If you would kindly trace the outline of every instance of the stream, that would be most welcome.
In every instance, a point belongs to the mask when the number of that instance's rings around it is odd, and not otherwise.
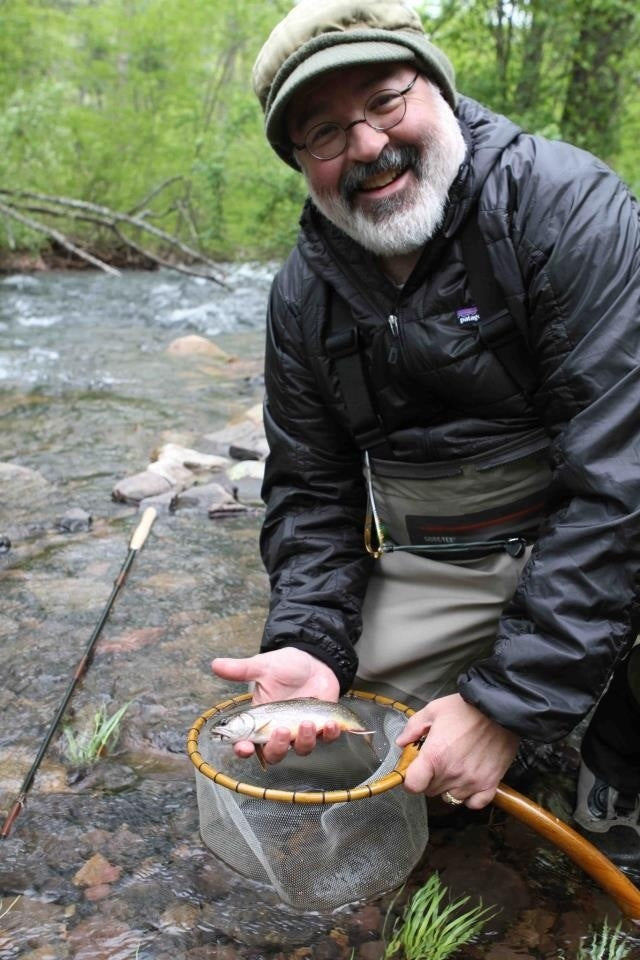
[[[496,809],[473,813],[430,804],[430,842],[405,888],[328,913],[298,912],[280,902],[270,887],[248,881],[215,858],[200,838],[194,771],[185,749],[186,732],[201,713],[227,696],[243,692],[212,676],[209,663],[215,655],[245,656],[256,652],[268,603],[268,583],[258,555],[259,505],[216,519],[195,503],[176,509],[162,509],[111,611],[85,676],[81,680],[8,839],[0,841],[0,960],[287,960],[381,960],[386,934],[411,894],[437,870],[452,894],[498,908],[479,940],[454,954],[460,960],[574,960],[605,919],[614,926],[622,917],[612,900],[551,844]],[[3,681],[0,690],[0,820],[8,813],[111,592],[140,516],[137,504],[113,500],[114,485],[146,468],[158,446],[169,443],[206,452],[206,439],[262,402],[264,315],[274,264],[225,265],[226,288],[168,271],[132,271],[117,279],[90,271],[40,272],[0,276],[0,639]],[[578,755],[575,737],[557,746],[525,751],[513,784],[563,819],[570,819]],[[73,763],[63,727],[80,737],[101,708],[109,714],[126,705],[118,744],[96,763]],[[220,354],[169,350],[177,339],[195,335],[215,343]],[[630,958],[640,942],[629,940]]]

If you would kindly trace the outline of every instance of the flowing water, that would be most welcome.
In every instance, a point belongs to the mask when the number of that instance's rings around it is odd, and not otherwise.
[[[260,509],[216,521],[197,508],[161,512],[107,621],[89,669],[75,691],[65,722],[77,734],[88,729],[101,706],[110,713],[129,703],[117,749],[94,765],[77,766],[69,758],[62,729],[51,745],[9,838],[0,843],[0,959],[65,960],[297,957],[374,959],[381,955],[382,927],[392,896],[346,908],[335,915],[299,914],[279,904],[270,889],[252,886],[216,860],[200,841],[193,769],[184,751],[185,733],[198,715],[233,690],[211,675],[209,663],[216,654],[245,655],[256,651],[267,604],[267,582],[257,555]],[[131,272],[118,279],[91,272],[16,275],[0,278],[0,644],[2,656],[0,747],[0,815],[6,814],[27,773],[111,591],[139,517],[137,508],[111,499],[115,483],[146,468],[154,448],[169,440],[197,449],[204,438],[261,401],[264,311],[273,267],[241,263],[226,269],[227,289],[170,272]],[[621,917],[609,898],[552,846],[502,814],[443,814],[432,819],[431,843],[403,898],[436,868],[455,893],[477,895],[502,909],[482,940],[459,956],[495,959],[571,957],[594,923]],[[576,747],[569,743],[563,752],[542,752],[530,788],[562,817],[569,816]],[[171,341],[195,333],[215,341],[228,360],[201,354],[177,355],[167,350]]]

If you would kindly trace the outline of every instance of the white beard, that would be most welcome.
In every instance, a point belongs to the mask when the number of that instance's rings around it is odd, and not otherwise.
[[[343,196],[334,192],[317,193],[309,184],[310,194],[314,203],[323,214],[341,230],[364,248],[379,256],[394,256],[409,253],[424,246],[433,235],[443,220],[449,190],[465,157],[466,145],[455,116],[435,85],[430,83],[434,110],[432,123],[422,142],[415,145],[420,152],[413,187],[369,206],[366,211],[352,204]],[[388,146],[381,152],[381,159],[386,154],[393,155],[394,148]]]

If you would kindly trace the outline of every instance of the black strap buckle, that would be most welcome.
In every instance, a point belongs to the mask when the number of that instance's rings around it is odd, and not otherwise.
[[[357,353],[359,348],[359,341],[358,330],[355,326],[346,330],[340,331],[329,336],[326,341],[326,349],[328,354],[331,359],[339,359]]]

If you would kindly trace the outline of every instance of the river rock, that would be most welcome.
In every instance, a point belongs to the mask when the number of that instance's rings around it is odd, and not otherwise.
[[[157,475],[165,479],[174,487],[185,488],[195,481],[195,477],[193,472],[175,460],[167,458],[168,459],[159,459],[154,461],[148,465],[147,471]]]
[[[196,450],[173,443],[166,443],[152,453],[152,460],[174,462],[192,470],[213,470],[222,469],[229,465],[229,458],[224,456],[202,453]]]
[[[42,495],[50,489],[50,483],[38,472],[29,468],[8,462],[0,462],[0,489],[2,493],[2,505],[5,510],[24,505],[32,499]]]
[[[93,517],[81,508],[70,508],[63,516],[56,519],[55,524],[56,529],[65,532],[73,533],[80,532],[85,532],[89,530],[93,523]]]
[[[254,459],[247,459],[239,462],[228,468],[226,473],[230,480],[234,481],[238,481],[244,478],[249,478],[256,479],[261,481],[264,476],[264,471],[265,467],[264,462],[259,462]]]
[[[240,503],[229,494],[223,499],[215,501],[208,509],[208,516],[211,518],[220,518],[245,512],[249,510],[249,507]]]
[[[226,486],[222,483],[213,482],[204,484],[195,484],[175,497],[175,509],[197,509],[207,512],[215,503],[226,503],[233,499],[231,482]]]
[[[192,355],[197,354],[206,356],[228,362],[233,358],[210,340],[200,335],[192,334],[177,338],[170,342],[166,350],[168,354],[179,356]]]
[[[252,418],[246,418],[237,423],[228,425],[220,430],[205,436],[206,445],[212,452],[238,459],[246,460],[250,459],[261,460],[268,455],[268,446],[263,426],[254,422]]]
[[[103,884],[109,884],[118,880],[122,871],[120,866],[111,864],[101,853],[96,853],[77,871],[72,880],[75,886],[91,887]]]
[[[167,479],[156,472],[146,470],[117,482],[112,491],[112,499],[120,502],[137,504],[141,501],[172,492],[172,485]]]
[[[143,512],[149,507],[154,507],[159,515],[173,513],[177,506],[178,496],[172,488],[167,492],[156,496],[144,498],[138,502],[138,511]]]
[[[264,503],[261,496],[262,480],[250,477],[243,477],[236,484],[234,490],[237,500],[242,504],[253,507],[263,507]]]

